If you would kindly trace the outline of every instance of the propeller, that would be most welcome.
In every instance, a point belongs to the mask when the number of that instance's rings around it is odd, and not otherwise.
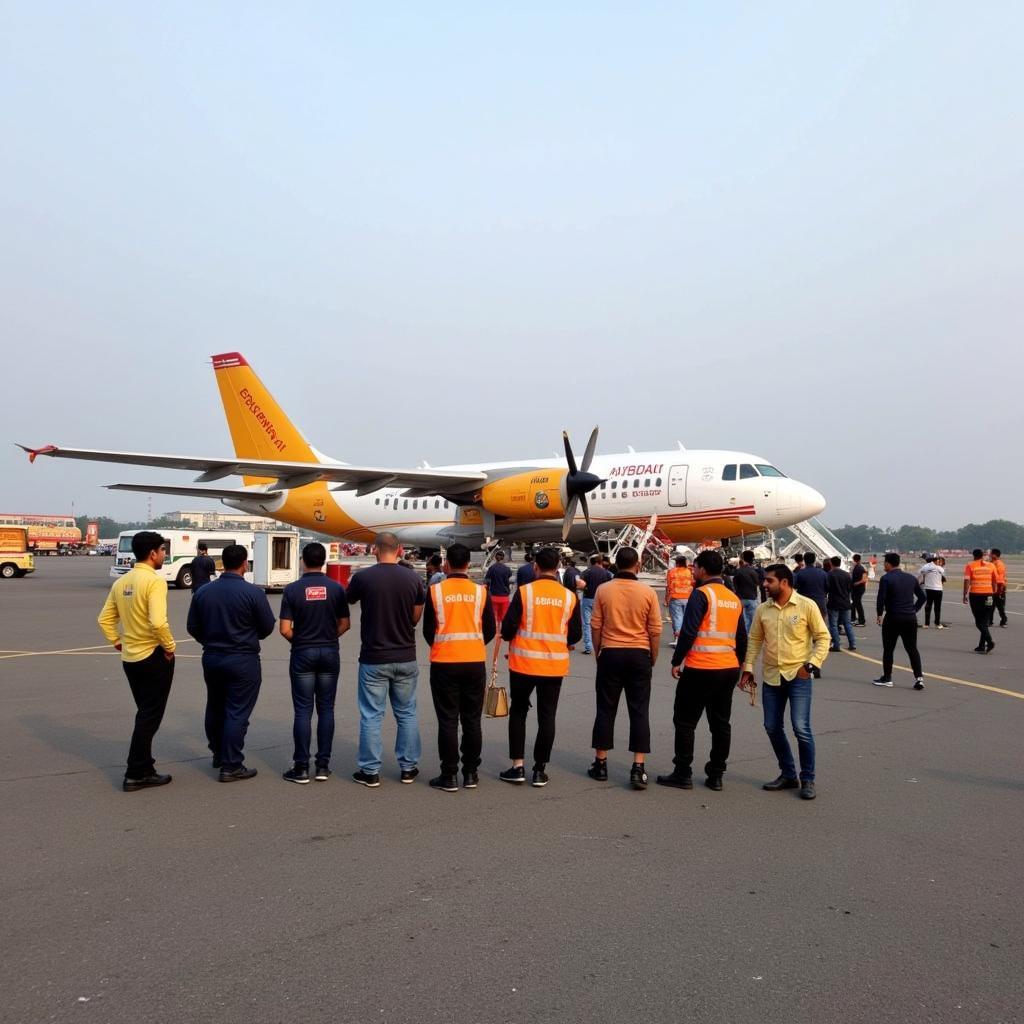
[[[593,534],[586,494],[601,485],[602,479],[589,471],[596,449],[599,427],[595,427],[590,436],[583,457],[582,463],[578,468],[567,431],[563,431],[563,441],[569,472],[565,479],[566,499],[566,509],[562,526],[562,539],[564,543],[568,538],[578,507],[582,508],[589,531]]]

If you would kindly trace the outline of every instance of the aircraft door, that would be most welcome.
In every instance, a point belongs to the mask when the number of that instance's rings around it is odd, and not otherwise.
[[[687,505],[687,489],[688,465],[677,465],[670,467],[668,479],[668,505],[679,507]]]

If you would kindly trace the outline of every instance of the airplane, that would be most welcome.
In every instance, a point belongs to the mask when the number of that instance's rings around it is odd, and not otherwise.
[[[596,455],[598,431],[595,426],[581,461],[577,463],[567,434],[563,433],[565,457],[420,468],[355,466],[324,455],[309,443],[265,387],[243,355],[233,351],[211,357],[236,456],[229,459],[69,448],[52,445],[36,448],[20,445],[32,463],[40,456],[183,470],[199,473],[192,485],[110,484],[108,489],[215,499],[240,512],[268,516],[297,527],[354,542],[369,543],[379,531],[392,531],[404,545],[437,549],[459,541],[479,548],[502,543],[551,541],[558,537],[573,546],[596,547],[595,532],[621,530],[627,523],[645,527],[656,514],[658,529],[674,543],[755,534],[799,523],[819,514],[827,504],[818,490],[784,475],[766,458],[738,451],[676,449]],[[242,477],[243,487],[202,486],[234,476]]]

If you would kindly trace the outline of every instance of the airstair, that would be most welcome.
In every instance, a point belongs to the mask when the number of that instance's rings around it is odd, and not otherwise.
[[[790,558],[798,552],[813,551],[820,558],[840,557],[844,568],[848,567],[852,559],[853,551],[845,544],[816,517],[787,527],[788,532],[794,535],[794,539],[784,546],[779,553],[782,558]]]
[[[612,536],[608,554],[613,563],[619,550],[624,547],[632,547],[641,554],[641,570],[655,573],[666,570],[671,562],[673,551],[673,543],[663,532],[656,530],[657,516],[653,514],[645,528],[629,523],[620,531]]]

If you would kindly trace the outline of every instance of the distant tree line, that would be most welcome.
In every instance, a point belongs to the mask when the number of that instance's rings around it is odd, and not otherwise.
[[[998,548],[1005,553],[1024,553],[1024,525],[1002,519],[995,519],[982,524],[970,523],[956,530],[939,531],[923,526],[906,524],[897,528],[847,524],[832,531],[854,551],[877,552],[892,550],[904,552],[951,549]]]
[[[99,536],[106,539],[116,537],[120,532],[128,530],[138,530],[147,528],[188,529],[190,525],[164,516],[156,518],[150,523],[139,521],[123,522],[104,516],[93,516],[83,515],[75,517],[76,526],[81,530],[84,538],[88,522],[97,522],[99,530]]]

